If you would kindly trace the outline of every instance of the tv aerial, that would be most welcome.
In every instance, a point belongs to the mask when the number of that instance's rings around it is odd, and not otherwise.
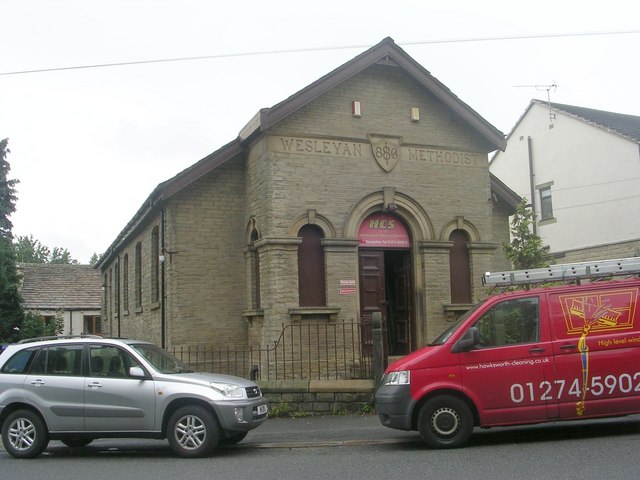
[[[555,113],[553,113],[551,106],[550,93],[553,88],[554,94],[559,86],[554,80],[552,84],[546,84],[524,85],[517,85],[513,87],[520,88],[534,88],[538,91],[545,91],[547,96],[547,102],[549,110],[549,120],[551,124],[555,118]]]

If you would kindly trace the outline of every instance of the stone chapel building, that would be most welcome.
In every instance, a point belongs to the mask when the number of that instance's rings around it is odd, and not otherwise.
[[[209,344],[234,346],[264,345],[276,340],[284,325],[303,322],[369,321],[373,312],[382,311],[387,355],[403,355],[428,343],[486,293],[480,279],[485,271],[510,269],[500,243],[510,240],[508,219],[520,198],[489,172],[487,153],[505,148],[504,136],[388,38],[271,108],[262,109],[240,132],[238,137],[167,181],[158,185],[99,261],[104,291],[102,329],[114,335],[151,340],[167,348]]]

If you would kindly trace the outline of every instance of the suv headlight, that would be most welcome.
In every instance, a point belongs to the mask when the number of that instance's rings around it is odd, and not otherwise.
[[[410,371],[395,371],[393,372],[389,372],[386,376],[384,383],[386,385],[405,385],[410,384]]]
[[[210,387],[218,391],[224,396],[230,398],[245,398],[245,392],[244,388],[234,384],[223,383],[215,382],[211,382]]]

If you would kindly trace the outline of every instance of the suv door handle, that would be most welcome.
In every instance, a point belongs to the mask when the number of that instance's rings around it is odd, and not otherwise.
[[[102,386],[102,384],[98,382],[93,382],[89,384],[88,383],[88,387],[94,389],[101,388]]]
[[[559,348],[562,350],[570,350],[578,348],[576,344],[565,344],[567,345],[563,345]]]
[[[40,386],[45,384],[45,382],[44,381],[40,379],[37,379],[30,382],[30,383],[35,386]]]
[[[545,351],[547,349],[540,347],[534,347],[529,350],[529,353],[541,353]]]

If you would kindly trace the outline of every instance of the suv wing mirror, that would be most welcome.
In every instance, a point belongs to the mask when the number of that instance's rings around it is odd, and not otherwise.
[[[468,329],[463,335],[454,345],[452,349],[452,353],[459,353],[468,351],[472,349],[480,343],[480,336],[479,331],[477,327],[473,326]]]
[[[135,367],[130,367],[129,371],[129,375],[132,377],[141,378],[143,379],[147,377],[144,371],[141,367],[139,367],[133,366]]]

